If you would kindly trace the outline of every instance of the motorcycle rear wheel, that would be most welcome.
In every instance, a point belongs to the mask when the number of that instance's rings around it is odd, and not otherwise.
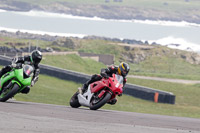
[[[111,94],[109,93],[107,91],[102,99],[99,99],[101,100],[97,102],[99,103],[93,104],[93,101],[96,99],[93,98],[90,103],[90,110],[96,110],[100,108],[107,103],[107,101],[111,98]]]
[[[79,92],[78,91],[71,97],[70,102],[70,106],[73,108],[77,108],[81,106],[78,100],[78,96]]]
[[[19,89],[19,85],[15,84],[12,86],[12,88],[10,88],[11,90],[9,91],[7,89],[5,91],[8,91],[7,93],[6,92],[2,92],[0,96],[4,95],[2,98],[0,97],[0,102],[6,102],[9,98],[12,98],[17,93]],[[2,94],[2,93],[5,93],[5,94]],[[9,89],[9,88],[8,88]]]

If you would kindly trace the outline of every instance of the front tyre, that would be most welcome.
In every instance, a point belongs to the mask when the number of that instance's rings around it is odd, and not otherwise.
[[[107,103],[107,101],[111,98],[111,94],[107,92],[104,96],[103,98],[99,99],[99,101],[94,98],[93,97],[90,103],[90,109],[92,110],[96,110],[100,108]]]
[[[78,91],[71,97],[70,102],[70,106],[73,108],[77,108],[81,106],[78,100],[78,96],[79,92]]]
[[[0,102],[4,102],[8,100],[8,99],[13,97],[18,91],[19,89],[19,85],[18,84],[14,84],[12,87],[5,90],[1,93],[0,98]]]

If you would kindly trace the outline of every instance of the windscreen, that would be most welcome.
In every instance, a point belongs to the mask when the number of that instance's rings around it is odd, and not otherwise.
[[[119,84],[123,84],[123,77],[119,75],[115,75],[116,79],[118,80]]]
[[[28,76],[29,76],[33,73],[34,69],[32,66],[28,65],[24,65],[23,68],[23,70],[27,77]]]

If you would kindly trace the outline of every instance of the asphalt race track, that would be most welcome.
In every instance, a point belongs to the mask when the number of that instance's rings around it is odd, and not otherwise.
[[[187,118],[181,117],[176,117],[156,115],[127,112],[104,110],[91,111],[85,108],[74,109],[70,107],[57,105],[42,104],[26,102],[10,101],[4,103],[0,103],[0,133],[200,133],[200,119]]]

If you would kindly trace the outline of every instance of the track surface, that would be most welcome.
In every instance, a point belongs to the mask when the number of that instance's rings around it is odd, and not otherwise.
[[[103,110],[92,111],[85,108],[74,109],[70,107],[64,106],[44,104],[33,103],[27,102],[9,101],[5,103],[0,103],[0,133],[191,133],[200,133],[200,119],[187,118],[181,117],[176,117],[156,115],[127,112]]]

